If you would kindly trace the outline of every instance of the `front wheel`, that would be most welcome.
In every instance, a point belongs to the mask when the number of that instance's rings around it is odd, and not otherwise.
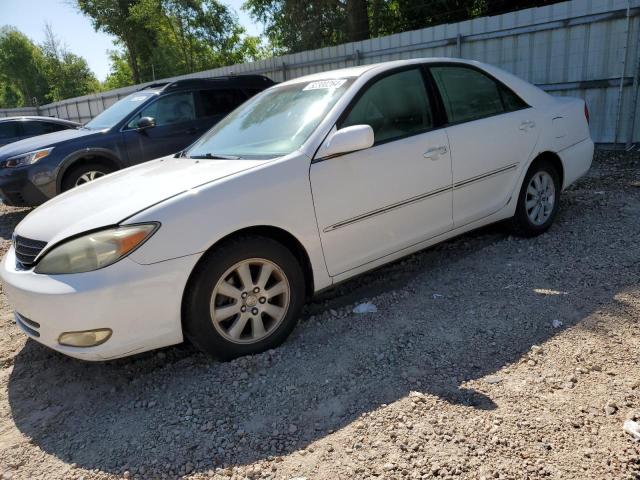
[[[62,191],[66,191],[78,186],[91,182],[108,174],[113,172],[113,168],[107,166],[100,163],[85,163],[71,168],[64,176],[62,183]]]
[[[283,245],[269,238],[256,236],[237,239],[222,246],[208,254],[198,266],[191,281],[185,300],[183,322],[186,335],[200,350],[222,359],[230,359],[249,354],[254,354],[276,347],[284,341],[296,325],[304,300],[305,289],[303,272],[295,256]]]
[[[532,165],[526,175],[518,198],[518,202],[515,215],[511,220],[511,226],[516,234],[527,237],[537,236],[547,231],[553,222],[558,211],[561,188],[560,176],[555,166],[547,160],[541,160]]]

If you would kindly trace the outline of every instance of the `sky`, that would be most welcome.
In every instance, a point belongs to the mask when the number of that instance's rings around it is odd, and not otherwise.
[[[109,72],[109,60],[107,51],[115,48],[112,37],[101,32],[94,31],[89,18],[78,12],[72,5],[72,0],[0,0],[0,25],[13,25],[37,43],[44,41],[44,26],[46,22],[51,23],[54,32],[66,47],[70,51],[85,58],[99,80],[104,80]],[[231,7],[238,15],[240,22],[250,35],[260,35],[263,27],[253,22],[246,12],[239,10],[244,0],[221,0],[221,2]]]

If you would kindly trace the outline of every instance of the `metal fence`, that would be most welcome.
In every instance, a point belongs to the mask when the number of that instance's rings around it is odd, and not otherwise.
[[[640,141],[640,110],[638,106],[638,86],[640,70],[640,0],[574,0],[547,6],[438,26],[382,37],[200,72],[166,80],[239,74],[265,74],[277,82],[316,72],[355,65],[419,57],[458,57],[477,60],[496,65],[537,85],[554,95],[567,95],[585,98],[590,108],[592,136],[596,142],[629,144]],[[52,103],[36,108],[8,109],[0,110],[0,116],[35,114],[54,116],[82,122],[86,122],[121,98],[143,86],[139,85]]]

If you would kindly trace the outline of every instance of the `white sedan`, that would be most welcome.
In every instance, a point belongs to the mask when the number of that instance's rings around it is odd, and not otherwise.
[[[411,253],[486,224],[508,219],[516,232],[529,237],[547,231],[557,214],[560,192],[588,171],[593,155],[586,104],[580,99],[552,97],[533,85],[492,66],[457,59],[435,58],[391,62],[320,73],[288,81],[266,90],[238,108],[184,152],[123,170],[58,196],[30,213],[17,227],[0,273],[18,325],[29,337],[67,355],[88,360],[106,360],[190,340],[199,348],[223,359],[264,351],[282,343],[294,328],[305,299],[327,287]]]

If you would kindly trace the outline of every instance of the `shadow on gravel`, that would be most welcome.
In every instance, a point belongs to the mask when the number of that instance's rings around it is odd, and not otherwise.
[[[212,361],[185,345],[104,364],[84,363],[58,355],[30,341],[16,357],[8,388],[11,411],[18,429],[44,451],[81,467],[119,473],[127,470],[154,478],[161,472],[174,475],[207,470],[216,466],[244,464],[295,451],[354,421],[363,414],[400,399],[417,390],[465,408],[491,410],[499,407],[486,394],[463,387],[465,382],[492,375],[505,366],[521,360],[531,347],[580,322],[595,310],[606,310],[619,290],[639,287],[637,260],[639,256],[637,211],[623,212],[614,200],[609,208],[592,202],[590,194],[566,194],[558,224],[546,235],[530,240],[510,240],[495,227],[470,234],[376,271],[345,284],[315,300],[291,339],[276,350],[226,363]],[[370,298],[386,291],[378,315],[333,315],[326,312]],[[568,291],[568,295],[539,293],[535,290]],[[564,322],[561,329],[551,327],[553,318]]]

